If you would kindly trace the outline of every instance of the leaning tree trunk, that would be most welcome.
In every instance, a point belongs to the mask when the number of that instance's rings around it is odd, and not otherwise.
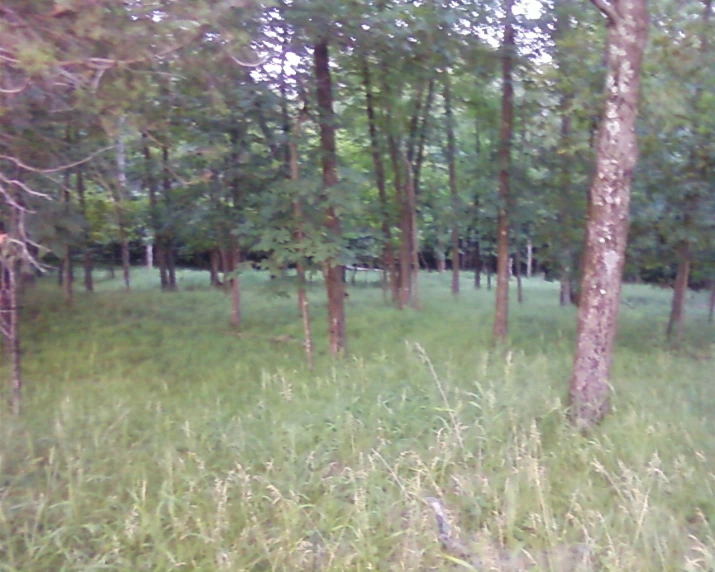
[[[317,87],[317,105],[319,113],[319,126],[322,155],[322,165],[323,183],[328,193],[338,182],[335,124],[328,44],[325,39],[315,45],[314,54],[314,62]],[[345,308],[345,288],[343,280],[343,267],[336,263],[335,258],[331,257],[323,261],[328,302],[329,332],[329,345],[332,356],[344,355],[346,347]],[[340,235],[341,227],[335,208],[329,203],[326,209],[326,225],[328,233],[337,239]]]
[[[640,75],[649,22],[647,0],[614,0],[609,4],[602,0],[591,0],[607,17],[608,39],[605,104],[596,147],[596,169],[591,185],[576,345],[570,389],[570,419],[580,428],[587,429],[600,422],[609,410],[609,383],[620,300],[622,277],[628,231],[631,176],[637,162],[637,144],[635,128],[640,88]]]
[[[499,161],[499,199],[497,219],[497,284],[495,316],[493,326],[493,334],[495,341],[505,341],[508,331],[509,262],[509,221],[508,217],[511,152],[511,143],[513,131],[513,105],[514,93],[512,79],[512,69],[515,44],[515,38],[513,22],[513,10],[514,0],[505,0],[505,20],[502,67],[503,90],[502,95],[502,110],[500,134]]]

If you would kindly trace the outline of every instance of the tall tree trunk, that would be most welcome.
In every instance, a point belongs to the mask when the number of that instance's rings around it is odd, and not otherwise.
[[[20,230],[22,213],[14,205],[9,205],[9,221],[7,234],[0,234],[0,245],[3,246],[2,258],[0,258],[0,326],[5,344],[5,349],[10,362],[11,397],[10,402],[12,412],[16,415],[21,414],[22,402],[22,357],[20,345],[19,314],[19,283],[18,276],[20,269],[20,259],[22,255],[18,244],[22,242],[24,238]],[[1,244],[9,238],[13,239],[15,243]]]
[[[444,94],[444,100],[446,120],[447,148],[447,156],[452,213],[453,218],[451,236],[452,258],[452,294],[458,297],[460,290],[459,240],[459,225],[458,221],[459,203],[457,184],[455,154],[456,156],[456,147],[454,131],[454,123],[452,106],[450,73],[448,69],[445,73]]]
[[[407,222],[408,236],[408,243],[410,251],[410,281],[411,285],[410,304],[415,309],[419,309],[419,249],[417,229],[417,217],[416,194],[414,183],[413,173],[409,162],[405,158],[405,206],[407,210],[405,217]]]
[[[503,84],[499,155],[499,199],[497,219],[497,286],[495,315],[493,327],[493,334],[495,341],[505,341],[508,331],[509,264],[509,218],[511,147],[513,128],[513,104],[514,94],[512,78],[512,70],[515,45],[515,38],[513,22],[513,10],[514,0],[505,0],[505,18],[502,63],[502,76]]]
[[[231,327],[238,329],[241,325],[241,304],[239,276],[238,272],[241,259],[240,252],[237,241],[234,236],[231,241],[230,250],[230,269],[232,276],[230,280],[231,296],[232,305],[231,306]]]
[[[123,134],[124,121],[121,119],[119,132],[117,136],[116,147],[116,158],[117,176],[116,191],[114,199],[115,212],[117,217],[118,227],[121,249],[121,254],[123,278],[127,290],[131,290],[130,269],[130,254],[123,202],[123,198],[127,185],[125,144]]]
[[[322,165],[323,183],[329,194],[331,187],[338,183],[336,141],[329,53],[327,40],[321,40],[314,47],[314,62],[317,87],[317,104],[319,112],[319,125],[322,154]],[[343,279],[343,269],[332,257],[324,260],[324,269],[328,303],[329,327],[329,343],[331,354],[335,356],[344,355],[346,348],[345,301],[345,289]],[[326,226],[329,233],[337,239],[340,235],[340,221],[334,208],[329,201],[326,210]]]
[[[297,278],[297,289],[299,308],[303,326],[303,342],[308,368],[312,370],[314,366],[314,357],[312,328],[310,316],[309,303],[306,290],[306,264],[303,251],[304,241],[303,214],[301,197],[297,196],[294,202],[294,213],[296,228],[296,242],[299,252],[299,258],[296,264]],[[291,180],[298,181],[300,177],[299,172],[297,140],[300,136],[303,119],[302,113],[296,121],[292,137],[288,144],[289,152],[289,167]],[[384,192],[384,179],[383,181],[383,194]]]
[[[142,135],[142,143],[145,167],[145,173],[144,177],[145,185],[149,199],[150,220],[154,241],[154,252],[156,263],[159,269],[160,281],[161,290],[167,290],[169,285],[168,275],[166,267],[165,245],[160,220],[160,211],[157,196],[157,179],[154,172],[154,168],[148,134],[145,131]]]
[[[168,230],[162,229],[161,237],[163,245],[163,260],[165,269],[166,283],[166,289],[170,291],[175,291],[177,287],[176,283],[175,266],[175,248],[173,232],[173,228],[170,226]],[[163,143],[161,147],[162,155],[162,186],[164,203],[167,211],[171,209],[171,200],[172,184],[171,169],[169,153],[169,147],[167,143]]]
[[[666,331],[666,335],[669,340],[675,336],[676,344],[681,341],[683,333],[685,304],[692,258],[690,240],[684,239],[678,249],[679,261],[673,295],[669,320]],[[703,33],[701,38],[700,53],[701,64],[706,68],[710,34],[708,24],[712,10],[712,0],[704,0],[703,25]],[[700,192],[687,192],[684,204],[685,211],[683,225],[684,230],[688,233],[692,228],[694,219],[700,203]],[[697,152],[693,147],[690,156],[690,162],[693,173],[701,172],[703,182],[707,180],[706,166],[698,169],[697,165],[698,161]],[[702,107],[702,82],[700,82],[695,91],[692,101],[692,108],[699,111]]]
[[[710,282],[709,310],[708,313],[708,322],[711,323],[713,322],[715,311],[715,279],[711,279]]]
[[[363,57],[363,81],[366,97],[366,110],[368,121],[372,156],[381,211],[382,219],[381,223],[383,239],[383,266],[389,278],[389,282],[393,303],[397,303],[398,293],[398,288],[392,240],[391,221],[390,211],[387,199],[384,164],[382,158],[382,150],[378,138],[374,105],[368,60]]]
[[[609,382],[620,301],[623,268],[628,231],[631,176],[637,162],[637,144],[635,128],[640,88],[640,76],[643,54],[647,38],[649,18],[646,0],[613,0],[609,5],[603,0],[591,0],[607,17],[608,44],[605,102],[596,149],[596,167],[590,190],[590,200],[576,346],[570,389],[570,418],[578,427],[587,429],[600,422],[609,409]]]
[[[431,78],[428,85],[426,100],[418,135],[417,155],[414,161],[413,175],[415,194],[417,197],[419,194],[422,167],[424,160],[424,155],[429,129],[429,121],[432,103],[434,99],[434,78]]]
[[[688,243],[684,242],[680,247],[678,252],[679,260],[673,294],[669,319],[666,331],[666,335],[669,340],[674,338],[678,344],[682,339],[685,307],[685,302],[688,286],[691,263],[690,249]]]
[[[66,244],[63,260],[64,273],[64,285],[65,301],[68,307],[73,305],[73,290],[74,276],[72,262],[72,249],[70,244]],[[68,212],[69,212],[71,197],[70,191],[71,173],[69,169],[66,169],[64,175],[64,182],[63,199]]]
[[[90,240],[89,229],[85,228],[83,235],[83,253],[82,260],[84,275],[84,284],[86,292],[91,292],[94,290],[93,277],[93,263],[90,245]],[[81,213],[86,221],[87,216],[86,199],[85,193],[86,189],[84,179],[83,165],[79,165],[76,170],[76,189]]]
[[[400,234],[400,246],[398,256],[397,277],[398,293],[398,307],[403,308],[409,304],[412,290],[411,280],[410,263],[411,258],[410,253],[409,214],[403,181],[403,171],[402,167],[400,145],[396,137],[390,132],[388,136],[388,142],[392,167],[396,200],[400,210],[399,224]]]
[[[476,289],[481,289],[481,280],[482,264],[480,248],[480,244],[479,240],[477,240],[474,247],[474,285]]]

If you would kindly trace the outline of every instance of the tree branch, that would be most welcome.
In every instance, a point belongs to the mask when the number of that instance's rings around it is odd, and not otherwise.
[[[608,3],[604,0],[590,0],[608,19],[611,24],[615,26],[618,23],[619,17],[613,5]]]

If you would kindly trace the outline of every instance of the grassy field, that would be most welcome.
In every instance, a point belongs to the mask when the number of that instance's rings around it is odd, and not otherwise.
[[[563,420],[575,328],[575,309],[558,307],[557,286],[535,279],[525,282],[525,305],[511,305],[511,341],[507,352],[490,348],[493,292],[473,290],[466,278],[459,301],[449,295],[449,276],[424,275],[420,284],[425,307],[419,312],[386,308],[379,286],[359,281],[347,300],[349,357],[338,364],[326,356],[326,311],[322,288],[316,281],[311,292],[318,358],[314,373],[303,366],[300,323],[295,296],[281,296],[282,285],[256,272],[242,276],[245,321],[241,336],[228,327],[228,298],[207,286],[208,275],[182,270],[179,293],[159,293],[156,276],[138,269],[131,294],[121,290],[120,280],[101,280],[95,295],[78,294],[73,309],[66,308],[57,287],[48,280],[27,294],[24,307],[25,413],[19,420],[0,412],[0,571],[170,570],[287,571],[394,570],[715,571],[715,328],[707,323],[705,294],[690,295],[686,344],[678,351],[667,349],[663,337],[671,291],[627,285],[613,375],[614,411],[593,435],[578,435]],[[459,550],[440,547],[438,525],[427,497],[440,499]]]

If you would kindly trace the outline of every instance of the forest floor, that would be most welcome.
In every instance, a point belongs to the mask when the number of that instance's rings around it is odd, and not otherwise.
[[[459,300],[449,294],[450,276],[432,274],[421,277],[421,311],[386,308],[379,285],[361,276],[347,299],[349,357],[336,363],[327,356],[325,295],[317,279],[310,290],[318,357],[313,373],[303,365],[302,329],[292,285],[257,272],[243,274],[243,335],[229,329],[229,297],[207,286],[207,273],[180,271],[178,293],[159,293],[155,273],[137,269],[132,293],[122,292],[120,280],[99,279],[94,295],[78,292],[72,309],[65,307],[61,291],[48,279],[26,294],[22,313],[26,387],[23,417],[0,411],[0,571],[176,570],[285,571],[402,570],[715,571],[715,327],[707,322],[704,292],[690,294],[685,341],[677,351],[664,343],[671,291],[626,285],[613,376],[613,413],[590,435],[577,434],[565,421],[564,410],[575,332],[575,308],[559,308],[557,286],[535,278],[525,281],[525,304],[518,305],[512,292],[509,346],[496,350],[490,345],[494,291],[474,290],[466,275]],[[444,509],[441,529],[434,515]]]

